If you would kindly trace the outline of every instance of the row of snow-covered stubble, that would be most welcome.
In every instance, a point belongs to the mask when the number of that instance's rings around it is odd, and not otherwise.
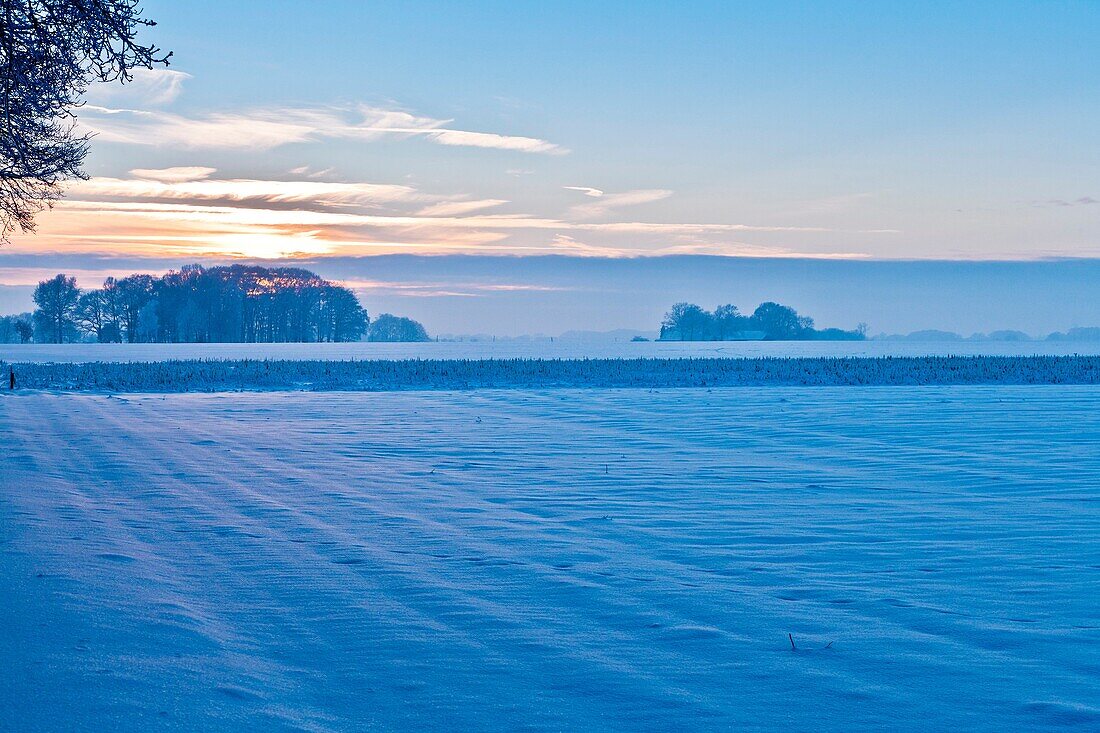
[[[170,392],[244,390],[364,390],[530,388],[646,388],[768,386],[1051,384],[1100,384],[1100,356],[1026,356],[843,358],[549,359],[312,361],[308,360],[192,360],[137,363],[0,363],[6,388],[14,372],[15,390]]]

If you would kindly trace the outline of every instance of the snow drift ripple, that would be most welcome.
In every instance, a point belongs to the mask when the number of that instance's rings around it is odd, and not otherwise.
[[[13,363],[19,389],[76,391],[171,392],[245,390],[366,391],[417,390],[454,390],[496,388],[638,388],[774,386],[1053,384],[1100,384],[1100,356],[926,356],[918,357],[846,358],[820,357],[773,358],[579,359],[388,360],[338,361],[302,360],[189,360],[119,363]],[[5,377],[10,364],[0,361]]]

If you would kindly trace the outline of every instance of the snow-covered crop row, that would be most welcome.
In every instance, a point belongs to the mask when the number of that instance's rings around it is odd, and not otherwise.
[[[850,385],[1095,384],[1100,383],[1100,356],[1031,356],[927,357],[891,358],[622,359],[547,360],[531,359],[462,360],[283,361],[261,360],[218,361],[200,360],[129,363],[13,363],[18,388],[88,391],[171,392],[238,390],[372,390],[577,387],[607,388],[708,387],[773,385],[825,386]],[[9,366],[0,361],[5,377]]]
[[[431,359],[442,360],[475,359],[523,359],[762,358],[967,356],[1100,355],[1100,341],[1031,341],[1025,342],[965,341],[915,342],[888,340],[844,341],[643,342],[564,340],[560,339],[459,342],[397,343],[366,342],[332,343],[242,343],[0,344],[0,359],[12,362],[125,362],[210,359],[223,360],[308,360],[327,361]]]

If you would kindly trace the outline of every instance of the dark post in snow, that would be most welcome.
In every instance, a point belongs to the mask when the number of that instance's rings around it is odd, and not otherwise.
[[[14,370],[13,366],[9,366],[10,374],[9,386],[9,390],[14,390],[16,381]]]

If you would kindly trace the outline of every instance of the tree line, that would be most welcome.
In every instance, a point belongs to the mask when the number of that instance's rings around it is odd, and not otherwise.
[[[361,340],[368,331],[369,317],[352,291],[300,268],[241,265],[209,267],[190,265],[159,277],[138,273],[119,279],[108,277],[100,288],[80,290],[74,277],[61,274],[39,283],[32,296],[37,309],[29,317],[11,315],[0,327],[12,331],[10,340],[56,343],[91,340],[102,342],[190,342],[344,342]]]
[[[751,315],[742,314],[734,304],[719,305],[712,313],[695,304],[681,302],[673,305],[661,323],[660,340],[704,341],[755,340],[862,340],[866,338],[866,323],[851,331],[834,328],[816,329],[812,318],[800,315],[793,308],[773,302],[761,303]]]

